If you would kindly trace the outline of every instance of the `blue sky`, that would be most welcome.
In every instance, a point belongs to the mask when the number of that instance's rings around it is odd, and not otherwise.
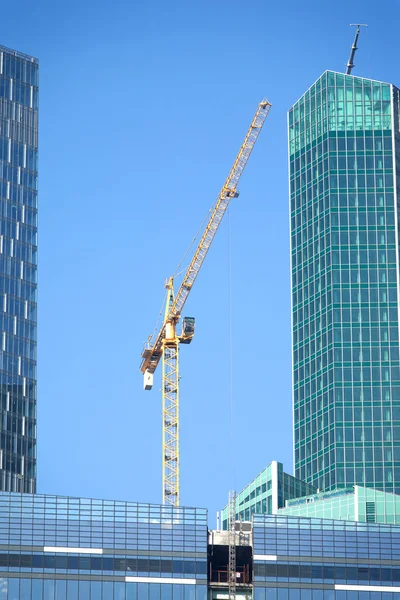
[[[155,502],[161,500],[161,405],[159,375],[152,393],[142,391],[142,376],[138,369],[143,342],[153,330],[164,294],[163,282],[173,271],[224,181],[259,101],[265,96],[274,104],[240,185],[240,197],[230,205],[232,271],[233,457],[230,451],[228,222],[223,223],[185,308],[185,315],[196,317],[196,335],[192,344],[181,351],[181,504],[209,507],[213,524],[215,511],[226,503],[229,488],[241,488],[271,460],[280,460],[290,473],[292,466],[290,289],[286,111],[325,69],[344,71],[354,33],[348,23],[361,22],[370,24],[361,37],[353,74],[399,83],[398,0],[387,0],[384,12],[373,1],[337,1],[334,6],[313,1],[274,3],[238,0],[149,2],[73,0],[67,3],[21,1],[3,6],[1,43],[40,58],[40,244],[38,378],[38,488],[39,492]]]

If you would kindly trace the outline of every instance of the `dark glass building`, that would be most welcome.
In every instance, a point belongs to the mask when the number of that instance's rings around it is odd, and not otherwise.
[[[399,270],[398,221],[397,199],[400,179],[399,90],[390,84],[328,71],[320,77],[289,111],[289,150],[292,290],[294,442],[295,476],[325,491],[357,485],[400,494]]]
[[[36,305],[37,283],[37,160],[38,138],[38,61],[31,57],[0,46],[0,280],[0,491],[35,492],[36,484]]]

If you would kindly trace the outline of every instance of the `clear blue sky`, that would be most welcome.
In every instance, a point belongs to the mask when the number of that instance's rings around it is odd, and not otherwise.
[[[265,95],[274,105],[241,183],[241,196],[231,204],[234,453],[235,477],[231,475],[229,446],[228,227],[223,223],[184,312],[197,318],[195,341],[181,351],[181,504],[208,507],[213,524],[215,511],[225,504],[230,487],[241,488],[271,460],[278,459],[292,472],[290,287],[287,179],[286,111],[325,69],[344,71],[354,33],[349,22],[369,23],[369,29],[362,31],[354,74],[399,83],[398,0],[388,0],[383,11],[375,2],[338,0],[334,6],[309,0],[274,3],[238,0],[149,2],[73,0],[64,3],[24,1],[3,5],[0,43],[40,58],[40,215],[38,463],[39,492],[155,502],[161,499],[161,405],[159,376],[152,392],[142,392],[142,377],[138,369],[143,342],[152,331],[164,295],[163,280],[173,272],[183,252],[222,185],[259,101]]]

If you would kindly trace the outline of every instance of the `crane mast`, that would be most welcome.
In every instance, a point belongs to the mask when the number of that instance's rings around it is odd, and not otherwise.
[[[163,503],[178,506],[180,498],[179,437],[179,344],[190,344],[194,334],[194,318],[183,318],[181,334],[177,334],[177,325],[184,306],[231,199],[238,196],[237,186],[271,107],[270,103],[265,98],[259,105],[233,165],[215,203],[210,217],[184,276],[178,291],[174,294],[174,279],[170,278],[166,283],[167,297],[163,322],[154,340],[150,337],[142,353],[141,371],[144,375],[144,389],[151,390],[153,383],[153,375],[161,359],[162,361],[162,396],[163,430],[162,458],[163,470]]]
[[[162,433],[163,445],[162,452],[163,494],[163,504],[168,503],[178,506],[180,490],[179,479],[180,470],[179,463],[179,341],[174,324],[167,323],[162,348],[162,417],[163,429]],[[167,282],[167,298],[165,310],[165,318],[167,318],[174,300],[173,278]]]
[[[346,66],[346,74],[351,74],[351,72],[354,67],[354,62],[353,62],[356,50],[358,49],[357,44],[360,32],[360,27],[364,26],[365,27],[369,26],[365,24],[350,24],[350,26],[355,26],[357,27],[353,44],[351,47],[350,57]]]

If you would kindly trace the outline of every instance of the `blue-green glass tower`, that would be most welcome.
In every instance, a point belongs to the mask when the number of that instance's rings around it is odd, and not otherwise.
[[[36,59],[0,46],[0,279],[0,491],[35,492],[36,482],[36,304],[37,282],[37,177],[38,119],[37,103],[38,89],[38,63]]]
[[[289,111],[289,150],[292,290],[294,447],[295,476],[323,490],[331,490],[357,484],[400,494],[400,384],[399,361],[399,288],[398,200],[400,173],[399,90],[391,84],[327,71],[323,74]]]

